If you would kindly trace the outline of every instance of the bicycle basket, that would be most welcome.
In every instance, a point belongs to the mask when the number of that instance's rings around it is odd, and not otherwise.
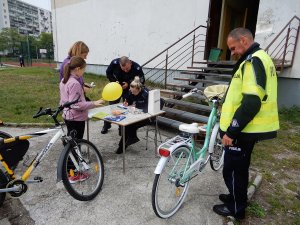
[[[0,153],[4,159],[4,160],[11,169],[15,169],[19,162],[20,161],[21,161],[29,148],[29,141],[27,140],[18,140],[11,143],[6,143],[0,146]]]
[[[209,86],[204,89],[204,95],[210,100],[211,100],[216,97],[219,99],[222,99],[226,92],[228,87],[228,85],[211,85],[213,86]],[[212,106],[211,104],[213,103],[209,102],[209,105]]]

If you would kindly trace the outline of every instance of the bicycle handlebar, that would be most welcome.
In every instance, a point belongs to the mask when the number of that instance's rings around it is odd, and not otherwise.
[[[48,115],[52,117],[56,123],[58,123],[56,119],[58,115],[58,113],[62,111],[64,108],[68,108],[73,104],[77,103],[79,101],[80,97],[80,95],[78,95],[78,97],[73,101],[64,103],[64,104],[60,106],[55,110],[51,110],[51,108],[47,108],[44,110],[43,111],[43,107],[40,107],[39,111],[33,116],[33,118],[37,118],[44,115]]]
[[[203,91],[196,88],[195,88],[191,90],[186,94],[182,95],[182,98],[186,98],[196,93],[200,93],[205,97],[208,102],[212,102],[213,100],[217,100],[215,101],[220,102],[221,99],[219,95],[214,96],[210,98],[209,98],[205,95]]]

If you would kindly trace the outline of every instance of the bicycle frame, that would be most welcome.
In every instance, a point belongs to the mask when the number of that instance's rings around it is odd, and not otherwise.
[[[218,105],[217,100],[212,100],[213,106],[210,114],[208,120],[206,130],[205,140],[202,148],[199,150],[196,145],[194,139],[194,135],[192,135],[187,139],[177,143],[169,147],[167,151],[170,151],[170,155],[177,148],[181,146],[186,146],[191,149],[187,162],[192,156],[194,160],[195,159],[194,163],[188,167],[186,164],[185,168],[182,170],[183,174],[180,179],[179,184],[183,184],[192,178],[194,173],[201,170],[206,164],[209,161],[210,155],[205,159],[209,147],[209,143],[213,127],[217,123],[218,119]],[[166,163],[169,159],[170,156],[166,157],[162,156],[155,170],[154,174],[160,174]],[[181,157],[180,155],[174,164],[176,165],[180,161]],[[165,143],[164,143],[157,148],[160,149]],[[173,172],[173,169],[170,173],[170,176]]]
[[[16,141],[17,139],[22,140],[27,140],[32,138],[41,136],[51,132],[57,131],[56,133],[51,139],[48,143],[38,154],[32,161],[29,166],[21,176],[21,180],[25,182],[26,180],[29,183],[39,182],[37,181],[28,181],[28,179],[32,173],[40,163],[48,152],[50,151],[54,144],[57,140],[63,137],[67,137],[62,126],[58,126],[58,127],[36,132],[32,134],[23,135],[16,137],[9,138],[4,140],[4,143],[10,143]],[[4,168],[7,172],[10,177],[15,181],[16,177],[13,170],[10,169],[4,160],[1,154],[0,155],[0,159]],[[18,190],[18,187],[14,187],[12,188],[0,189],[0,193],[1,192],[15,191]]]

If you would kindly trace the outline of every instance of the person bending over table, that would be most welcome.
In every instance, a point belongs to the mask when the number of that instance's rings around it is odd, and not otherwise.
[[[124,101],[124,106],[131,106],[144,111],[142,112],[148,112],[148,89],[144,88],[139,77],[137,75],[131,83],[130,82],[130,87],[129,92],[127,96]],[[150,119],[147,119],[127,126],[125,126],[125,148],[126,148],[130,145],[135,143],[139,141],[139,139],[137,136],[137,132],[138,128],[142,127],[150,123]],[[123,153],[123,140],[121,137],[119,144],[119,146],[115,154],[119,154]]]
[[[125,56],[121,56],[123,57],[112,60],[106,71],[107,78],[108,78],[110,82],[117,82],[122,86],[123,92],[122,94],[123,102],[129,92],[129,84],[133,81],[135,76],[138,76],[140,79],[140,83],[144,84],[145,81],[144,74],[140,65],[137,63],[131,60],[127,57]],[[108,122],[104,122],[104,125],[101,131],[102,134],[106,134],[111,127],[111,124]],[[119,103],[121,98],[118,99],[110,102],[109,103],[110,105],[114,104]]]

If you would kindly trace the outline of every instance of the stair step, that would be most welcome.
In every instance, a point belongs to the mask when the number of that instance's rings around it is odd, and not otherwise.
[[[203,123],[207,123],[209,117],[201,115],[184,111],[182,110],[166,107],[163,108],[163,109],[169,117],[170,116],[174,116],[188,120],[195,122]]]
[[[201,75],[206,76],[225,78],[231,79],[231,74],[225,74],[213,73],[209,73],[201,71],[195,71],[188,70],[184,71],[181,71],[181,74],[196,75]]]
[[[194,103],[181,100],[172,99],[168,98],[164,98],[165,102],[168,103],[180,106],[187,107],[190,109],[193,109],[201,111],[209,112],[211,111],[211,107],[210,106]]]
[[[160,91],[161,93],[175,96],[181,96],[185,94],[186,94],[186,92],[174,91],[165,89],[161,89]],[[193,96],[201,100],[204,100],[205,98],[204,96],[198,93],[194,93],[196,94],[193,94]]]
[[[158,116],[157,119],[159,125],[164,125],[178,130],[179,129],[179,125],[183,123],[182,122],[174,120],[169,118]]]
[[[236,63],[236,61],[219,61],[215,62],[209,61],[194,61],[193,64],[203,64],[216,65],[229,66],[233,67]]]
[[[216,67],[186,67],[189,69],[195,69],[200,70],[198,69],[205,71],[214,71],[227,72],[231,72],[232,70],[232,68],[228,68]]]
[[[192,82],[203,83],[218,84],[227,84],[230,83],[225,81],[211,80],[197,79],[189,78],[185,78],[175,77],[172,79],[177,80],[188,81]],[[190,86],[192,85],[187,85]]]
[[[180,88],[189,89],[193,89],[196,87],[192,85],[174,84],[176,83],[168,83],[167,86],[177,87]],[[204,90],[204,87],[197,87],[198,89],[203,90]]]

